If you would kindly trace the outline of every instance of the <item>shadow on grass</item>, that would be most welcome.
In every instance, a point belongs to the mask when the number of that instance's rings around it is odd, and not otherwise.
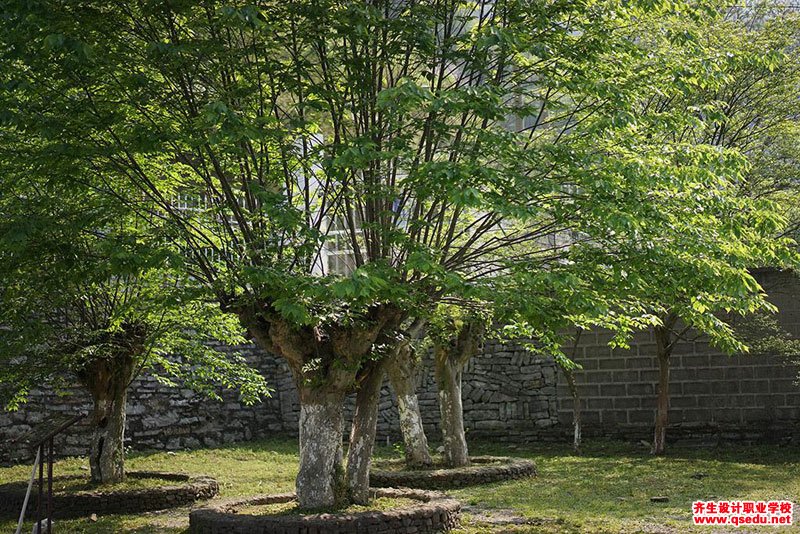
[[[137,527],[132,529],[126,530],[126,534],[188,534],[189,531],[188,528],[182,529],[178,528],[174,529],[169,529],[165,530],[163,527],[155,526],[143,526],[141,527]]]
[[[298,451],[297,438],[291,435],[280,435],[267,439],[247,441],[223,444],[216,446],[197,449],[199,451],[229,451],[257,453],[269,452],[290,455],[296,455]],[[127,454],[126,458],[129,459],[147,457],[156,454],[164,454],[166,451],[156,450],[147,450],[143,451],[133,451]]]
[[[477,454],[493,454],[501,451],[508,455],[530,458],[535,461],[539,470],[539,477],[526,481],[513,481],[464,489],[452,493],[466,504],[489,509],[512,509],[531,519],[558,519],[564,521],[563,530],[582,532],[692,532],[690,505],[695,500],[756,500],[787,499],[795,501],[800,497],[800,484],[796,476],[800,451],[774,446],[726,446],[702,449],[675,447],[664,457],[653,457],[642,444],[589,440],[582,456],[572,455],[569,447],[559,444],[531,444],[511,449],[481,442],[473,444],[471,452]],[[514,528],[507,532],[549,532],[547,523],[540,526]],[[654,496],[667,497],[667,503],[650,502]]]
[[[780,465],[800,462],[800,447],[773,443],[750,445],[727,443],[709,446],[700,446],[677,443],[668,447],[666,453],[661,458],[687,460],[717,460],[730,462],[769,465]],[[515,445],[498,445],[477,440],[470,447],[470,452],[477,454],[491,454],[502,450],[504,455],[537,456],[547,458],[570,456],[575,457],[570,446],[564,443],[544,442]],[[639,442],[604,439],[589,439],[584,442],[582,453],[579,457],[608,458],[653,459],[648,447]]]

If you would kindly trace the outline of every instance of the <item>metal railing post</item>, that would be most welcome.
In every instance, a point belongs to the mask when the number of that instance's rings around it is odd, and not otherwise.
[[[42,511],[44,496],[44,463],[45,453],[44,442],[39,447],[39,455],[41,459],[39,465],[38,497],[37,501],[36,524],[37,531],[40,530],[42,515]]]
[[[49,442],[48,469],[48,489],[47,512],[48,516],[47,523],[47,534],[51,534],[52,530],[51,531],[53,512],[53,473],[54,451],[54,446],[53,437],[50,437]]]
[[[52,529],[54,510],[53,476],[55,456],[54,447],[54,437],[86,417],[85,413],[69,416],[61,415],[53,416],[47,419],[35,429],[20,437],[16,441],[30,443],[30,451],[37,450],[37,460],[32,468],[31,477],[23,505],[18,526],[18,530],[22,528],[33,483],[36,477],[36,466],[38,462],[38,497],[35,514],[36,522],[34,532],[43,533],[45,529],[43,522],[43,511],[47,514],[46,530],[49,534]],[[45,505],[44,472],[45,457],[47,461],[47,501]]]
[[[25,516],[27,515],[27,508],[36,474],[37,467],[42,460],[40,456],[40,450],[37,450],[36,457],[32,469],[27,489],[20,514],[17,527],[15,534],[21,534],[24,523]]]

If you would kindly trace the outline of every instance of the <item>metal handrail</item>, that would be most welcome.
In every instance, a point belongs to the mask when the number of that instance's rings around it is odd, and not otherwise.
[[[36,473],[36,469],[40,461],[40,452],[38,449],[33,465],[29,482],[27,488],[25,497],[23,503],[22,509],[19,517],[18,524],[15,534],[21,534],[28,503]]]
[[[54,437],[84,418],[87,414],[79,414],[66,419],[59,421],[58,425],[42,434],[36,431],[29,433],[16,441],[24,441],[26,437],[32,449],[37,448],[36,458],[21,512],[16,534],[20,534],[26,513],[37,465],[39,469],[38,496],[36,514],[36,526],[34,531],[40,534],[43,532],[52,533],[53,503],[53,474],[54,452]],[[44,499],[44,461],[46,457],[47,463],[47,501],[46,505],[47,523],[47,531],[42,530],[42,510]],[[48,448],[45,458],[45,447],[46,443]]]

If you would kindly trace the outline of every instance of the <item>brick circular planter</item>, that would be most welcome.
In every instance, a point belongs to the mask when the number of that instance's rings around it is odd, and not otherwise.
[[[53,498],[54,517],[63,519],[89,516],[93,514],[103,515],[112,514],[133,514],[176,507],[192,503],[198,500],[212,498],[218,494],[219,486],[215,479],[205,476],[191,476],[183,474],[139,471],[126,473],[128,478],[154,478],[175,482],[166,485],[152,488],[113,491],[91,490],[71,493],[54,491]],[[27,482],[16,482],[0,485],[0,517],[17,518],[21,510],[27,487]],[[26,518],[35,518],[38,498],[37,484],[34,485],[27,508]],[[82,478],[81,475],[54,476],[54,487],[61,481]],[[46,478],[45,481],[45,500],[43,510],[46,506]]]
[[[252,498],[225,501],[194,510],[190,514],[189,534],[390,534],[419,534],[448,531],[458,526],[460,507],[459,502],[440,493],[408,489],[371,489],[372,497],[407,498],[420,502],[416,505],[385,511],[371,511],[347,514],[326,513],[303,515],[259,515],[237,514],[237,507],[285,503],[295,499],[295,494],[264,495]]]
[[[465,467],[444,469],[388,471],[379,469],[380,462],[376,462],[376,467],[370,471],[370,485],[374,487],[405,487],[427,489],[449,489],[537,476],[535,464],[531,460],[507,457],[478,456],[470,458],[472,465]]]

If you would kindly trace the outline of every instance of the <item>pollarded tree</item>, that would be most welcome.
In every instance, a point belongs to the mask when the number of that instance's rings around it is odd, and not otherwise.
[[[229,316],[222,314],[216,304],[199,298],[202,294],[175,264],[181,259],[158,244],[157,236],[148,235],[120,204],[86,189],[80,192],[65,186],[60,176],[48,175],[33,158],[26,163],[6,153],[1,180],[3,195],[0,199],[0,326],[0,398],[11,410],[25,402],[31,389],[45,385],[57,388],[80,383],[93,401],[91,449],[88,454],[92,482],[113,483],[124,479],[124,440],[127,394],[132,382],[146,368],[164,383],[178,382],[217,399],[219,385],[240,389],[242,400],[249,403],[268,393],[263,378],[239,356],[221,353],[203,343],[208,341],[243,342]],[[21,144],[16,149],[31,156]],[[4,165],[13,159],[16,167]]]
[[[397,399],[401,433],[404,444],[404,451],[406,462],[409,468],[423,468],[430,467],[433,462],[431,457],[420,411],[418,397],[416,391],[421,381],[423,368],[422,355],[424,344],[420,339],[425,325],[425,320],[414,320],[406,331],[398,337],[393,349],[395,353],[390,357],[387,366],[387,376]]]
[[[730,154],[664,143],[665,132],[695,119],[691,112],[653,110],[631,119],[644,95],[679,93],[686,78],[713,78],[717,67],[698,43],[674,33],[672,54],[653,55],[635,36],[650,23],[680,17],[701,19],[709,12],[704,5],[604,2],[539,4],[513,1],[431,2],[292,0],[287,2],[154,4],[11,2],[2,21],[2,68],[14,79],[0,89],[5,129],[43,136],[46,147],[90,163],[94,188],[137,205],[139,197],[118,189],[121,181],[148,198],[151,221],[185,252],[185,269],[239,319],[259,345],[287,360],[300,395],[300,466],[296,490],[302,508],[366,501],[376,395],[371,385],[405,320],[422,316],[443,297],[469,299],[476,283],[523,269],[541,270],[563,257],[563,242],[533,247],[548,236],[576,233],[594,241],[647,223],[654,206],[648,192],[670,186],[685,191],[704,186],[734,162]],[[359,392],[347,468],[343,464],[343,400],[353,389]],[[668,170],[679,161],[684,170],[678,182]]]
[[[462,372],[469,360],[477,354],[482,345],[490,318],[485,310],[478,305],[471,308],[441,304],[430,319],[427,335],[431,341],[440,412],[440,424],[442,432],[443,460],[447,467],[459,467],[468,466],[470,462],[463,418],[462,389]]]

